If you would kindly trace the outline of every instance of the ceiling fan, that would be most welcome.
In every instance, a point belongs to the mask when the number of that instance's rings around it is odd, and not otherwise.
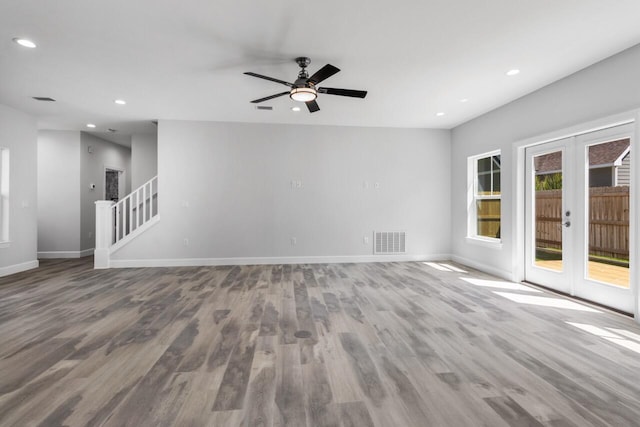
[[[312,61],[307,57],[299,57],[294,60],[301,68],[295,83],[291,83],[281,80],[251,72],[245,72],[244,74],[282,84],[291,88],[290,90],[280,93],[251,101],[251,103],[260,103],[272,99],[283,96],[288,94],[293,101],[303,102],[307,105],[309,112],[312,113],[320,110],[316,98],[319,93],[324,94],[361,98],[365,98],[367,91],[321,87],[316,87],[319,83],[339,72],[341,70],[331,64],[327,64],[310,77],[305,69]]]

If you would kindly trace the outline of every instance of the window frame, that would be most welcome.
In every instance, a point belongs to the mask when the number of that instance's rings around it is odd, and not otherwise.
[[[500,163],[500,194],[479,195],[479,171],[478,165],[481,160],[499,156],[501,161],[501,150],[499,149],[468,157],[468,169],[467,173],[468,183],[467,187],[468,189],[468,208],[467,241],[471,243],[478,244],[489,247],[498,248],[502,248],[502,238],[485,236],[478,234],[478,219],[477,202],[483,200],[500,200],[500,205],[501,209],[500,216],[500,231],[502,222],[502,173],[503,167]],[[491,160],[491,169],[488,173],[491,178],[491,192],[493,193],[494,187],[493,183],[494,175],[493,164]]]
[[[10,242],[9,235],[9,220],[10,214],[9,210],[10,204],[9,194],[10,162],[10,152],[8,148],[2,147],[0,145],[0,248],[8,247]]]

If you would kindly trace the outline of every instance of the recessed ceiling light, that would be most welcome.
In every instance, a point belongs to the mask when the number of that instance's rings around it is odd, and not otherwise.
[[[508,76],[514,76],[520,73],[520,70],[518,69],[511,69],[513,70],[509,70],[506,74]]]
[[[126,101],[121,99],[116,99],[114,102],[119,105],[125,105],[126,103]]]
[[[301,110],[300,107],[294,106],[295,107],[291,107],[291,110],[295,112],[299,112]]]
[[[13,38],[13,41],[18,44],[24,47],[31,48],[36,48],[36,44],[33,41],[26,39],[15,37],[17,38]]]
[[[440,117],[445,115],[445,113],[443,112],[439,112],[435,114],[437,115],[436,116]]]
[[[467,103],[469,100],[466,98],[464,98],[459,100],[461,101],[459,102],[463,103]]]
[[[88,123],[86,126],[86,127],[91,128],[96,128],[96,125],[91,123]]]

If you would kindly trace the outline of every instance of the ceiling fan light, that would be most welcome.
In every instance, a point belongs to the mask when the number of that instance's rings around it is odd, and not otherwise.
[[[302,102],[309,102],[315,100],[317,96],[317,93],[315,89],[307,87],[298,87],[292,89],[290,93],[290,98],[295,101]]]

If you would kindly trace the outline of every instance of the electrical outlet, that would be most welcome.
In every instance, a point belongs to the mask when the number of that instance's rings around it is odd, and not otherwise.
[[[291,245],[294,246],[297,244],[297,238],[295,237],[291,237]]]
[[[368,236],[364,236],[363,239],[363,244],[369,244],[369,238]]]
[[[380,188],[380,183],[378,182],[375,183],[375,188],[378,189]]]
[[[188,246],[189,244],[189,239],[185,238],[183,241],[183,246]]]

